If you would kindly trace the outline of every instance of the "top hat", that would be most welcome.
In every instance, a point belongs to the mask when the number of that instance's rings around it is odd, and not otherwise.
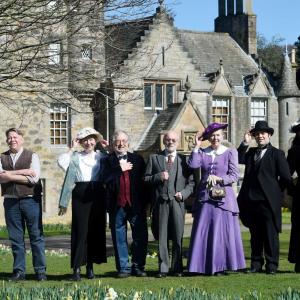
[[[266,132],[270,134],[271,135],[273,135],[274,131],[275,130],[267,125],[269,124],[265,121],[261,120],[256,122],[254,128],[250,130],[250,134],[254,135],[257,132]]]
[[[290,127],[289,132],[292,133],[298,133],[296,132],[300,131],[300,118],[298,121],[293,123]]]
[[[79,140],[81,140],[89,136],[94,136],[96,141],[97,142],[98,142],[103,139],[103,137],[99,132],[92,128],[88,127],[81,129],[77,134],[76,138]]]
[[[202,140],[207,140],[213,132],[214,132],[220,129],[224,129],[227,128],[228,124],[212,123],[208,125],[204,131],[202,135]]]

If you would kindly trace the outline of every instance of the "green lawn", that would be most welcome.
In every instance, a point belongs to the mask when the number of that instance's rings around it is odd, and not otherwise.
[[[46,224],[43,226],[44,230],[44,235],[47,236],[68,235],[71,233],[71,227],[70,225],[62,224]],[[282,223],[285,224],[290,224],[290,219],[291,215],[289,211],[284,211],[282,214]],[[0,239],[7,239],[8,237],[6,226],[0,226]],[[149,222],[149,227],[150,225],[150,220]]]
[[[43,225],[44,235],[47,236],[52,236],[65,235],[69,235],[71,232],[71,227],[70,225],[62,224],[45,224]],[[6,227],[7,226],[0,226],[0,239],[7,239],[8,237],[8,233]],[[28,236],[27,233],[26,236]]]
[[[220,294],[239,295],[245,295],[253,291],[257,291],[258,295],[262,295],[258,299],[265,299],[269,296],[284,290],[289,287],[300,290],[300,275],[293,273],[293,265],[288,263],[287,259],[289,236],[289,231],[285,230],[280,236],[281,240],[280,267],[277,275],[232,273],[228,276],[219,277],[209,276],[187,276],[180,278],[169,277],[165,279],[156,279],[155,276],[158,267],[157,258],[147,258],[147,270],[150,277],[144,278],[139,278],[133,277],[125,279],[119,279],[115,278],[114,259],[109,257],[108,263],[95,267],[95,272],[98,278],[92,281],[83,279],[81,284],[93,283],[112,287],[118,292],[122,291],[127,292],[133,289],[141,291],[150,290],[157,291],[163,288],[177,288],[183,286],[187,288],[197,287],[209,292]],[[0,279],[5,280],[3,284],[9,287],[15,285],[19,287],[37,287],[41,286],[46,287],[57,286],[55,287],[71,286],[75,284],[67,281],[67,279],[70,273],[69,257],[47,256],[47,265],[48,281],[41,283],[34,282],[33,270],[31,266],[31,258],[29,254],[27,257],[27,280],[16,284],[5,282],[11,271],[12,258],[10,253],[0,252]],[[244,246],[248,265],[249,265],[249,233],[243,233]],[[149,248],[150,254],[157,250],[155,243],[150,243]],[[187,250],[188,240],[184,240],[185,250]]]

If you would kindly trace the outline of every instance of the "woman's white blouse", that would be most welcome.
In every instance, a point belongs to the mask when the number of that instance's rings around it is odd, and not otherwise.
[[[97,181],[99,180],[100,160],[102,156],[101,152],[97,150],[96,152],[87,153],[83,151],[82,152],[78,152],[79,166],[79,172],[76,172],[76,175],[75,182],[80,182]],[[72,154],[72,152],[67,152],[69,153],[64,153],[59,156],[58,161],[58,165],[65,171],[66,171],[70,163],[70,159]]]

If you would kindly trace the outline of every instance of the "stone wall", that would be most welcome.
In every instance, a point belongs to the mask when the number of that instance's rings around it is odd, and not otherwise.
[[[0,114],[0,151],[3,152],[7,150],[5,131],[11,127],[16,127],[22,129],[24,133],[25,147],[32,150],[38,154],[41,162],[41,178],[44,179],[45,196],[45,204],[43,216],[45,222],[49,222],[55,220],[54,222],[65,222],[70,220],[70,215],[62,218],[56,218],[58,209],[58,201],[64,177],[64,172],[57,166],[57,159],[60,154],[68,151],[68,147],[64,146],[50,145],[50,111],[46,106],[40,107],[35,104],[28,103],[22,107],[19,102],[10,103],[9,107],[2,106]],[[86,126],[93,127],[93,116],[90,110],[88,103],[80,102],[73,98],[71,114],[71,136],[74,137],[79,129]],[[3,211],[3,204],[0,207],[0,224],[4,224]],[[4,200],[1,197],[1,202]]]

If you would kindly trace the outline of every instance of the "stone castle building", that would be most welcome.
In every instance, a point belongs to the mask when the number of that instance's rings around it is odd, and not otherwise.
[[[153,16],[125,23],[107,25],[105,30],[112,33],[114,39],[113,46],[106,45],[106,61],[109,66],[113,65],[118,66],[103,85],[103,97],[98,97],[98,103],[108,107],[108,111],[95,113],[100,121],[97,125],[101,132],[110,133],[119,127],[127,131],[131,137],[132,148],[144,154],[158,150],[161,145],[160,134],[169,129],[176,129],[181,137],[181,151],[189,151],[188,142],[196,131],[211,122],[229,123],[226,135],[227,141],[235,146],[239,144],[245,131],[253,126],[257,120],[266,120],[276,130],[272,140],[273,144],[287,151],[291,136],[288,132],[289,125],[300,117],[300,98],[295,79],[295,72],[287,54],[283,68],[283,75],[279,90],[275,90],[258,63],[256,29],[256,17],[252,9],[252,0],[219,0],[219,15],[215,20],[215,32],[206,32],[176,29],[162,0]],[[105,86],[108,94],[105,98]],[[114,105],[117,98],[118,105]]]
[[[286,53],[280,88],[276,91],[261,68],[257,56],[256,17],[252,9],[252,0],[243,1],[239,0],[219,0],[219,14],[215,20],[215,32],[205,32],[179,29],[175,27],[166,7],[164,1],[160,0],[155,13],[151,16],[136,20],[104,25],[101,7],[96,17],[91,18],[90,25],[70,37],[66,45],[52,46],[55,50],[68,48],[67,52],[61,54],[59,58],[69,66],[66,83],[69,96],[49,104],[49,109],[42,111],[35,106],[28,106],[28,112],[21,125],[25,129],[27,146],[38,152],[42,162],[42,176],[44,183],[44,219],[52,220],[57,211],[57,204],[64,173],[58,168],[56,161],[58,155],[66,150],[78,128],[94,125],[108,140],[115,129],[123,129],[129,133],[131,148],[145,156],[161,148],[163,133],[170,129],[176,130],[181,136],[180,151],[187,153],[193,148],[193,135],[211,122],[229,123],[225,138],[231,146],[238,146],[245,131],[253,126],[257,120],[265,120],[276,130],[271,143],[287,151],[292,135],[288,133],[288,126],[300,117],[300,93],[295,80],[295,71]],[[1,110],[1,128],[3,132],[6,128],[19,125],[13,116],[4,121],[4,116],[8,116],[9,112]],[[88,72],[84,79],[75,77],[82,72]],[[6,149],[3,135],[1,149]],[[22,105],[15,101],[16,110]]]
[[[30,67],[14,78],[12,71],[8,74],[0,74],[0,133],[0,152],[6,151],[5,131],[11,127],[18,127],[24,132],[25,142],[24,146],[38,153],[41,163],[41,176],[43,187],[43,216],[45,221],[54,222],[66,221],[66,218],[57,217],[59,196],[65,173],[58,167],[57,162],[58,155],[67,151],[76,133],[81,127],[94,127],[94,119],[90,103],[104,73],[103,9],[101,6],[90,8],[93,1],[80,1],[81,6],[72,8],[67,12],[60,5],[61,1],[45,1],[44,8],[44,25],[39,14],[37,17],[42,33],[37,30],[28,32],[24,28],[22,33],[24,37],[28,33],[27,39],[22,41],[33,53],[25,53],[30,59]],[[22,38],[12,31],[11,39],[15,44],[7,42],[7,47],[12,46],[10,56],[17,52],[18,57],[6,57],[6,62],[1,54],[1,64],[9,63],[12,59],[16,62],[26,50],[15,43]],[[0,207],[0,224],[4,224],[3,205]],[[33,46],[43,34],[44,40],[40,41],[38,52]],[[38,10],[41,2],[35,2]],[[5,48],[1,43],[1,51]],[[17,45],[21,49],[18,53]],[[45,43],[45,49],[41,48]],[[35,37],[34,42],[31,37]],[[1,67],[1,71],[6,69]]]

